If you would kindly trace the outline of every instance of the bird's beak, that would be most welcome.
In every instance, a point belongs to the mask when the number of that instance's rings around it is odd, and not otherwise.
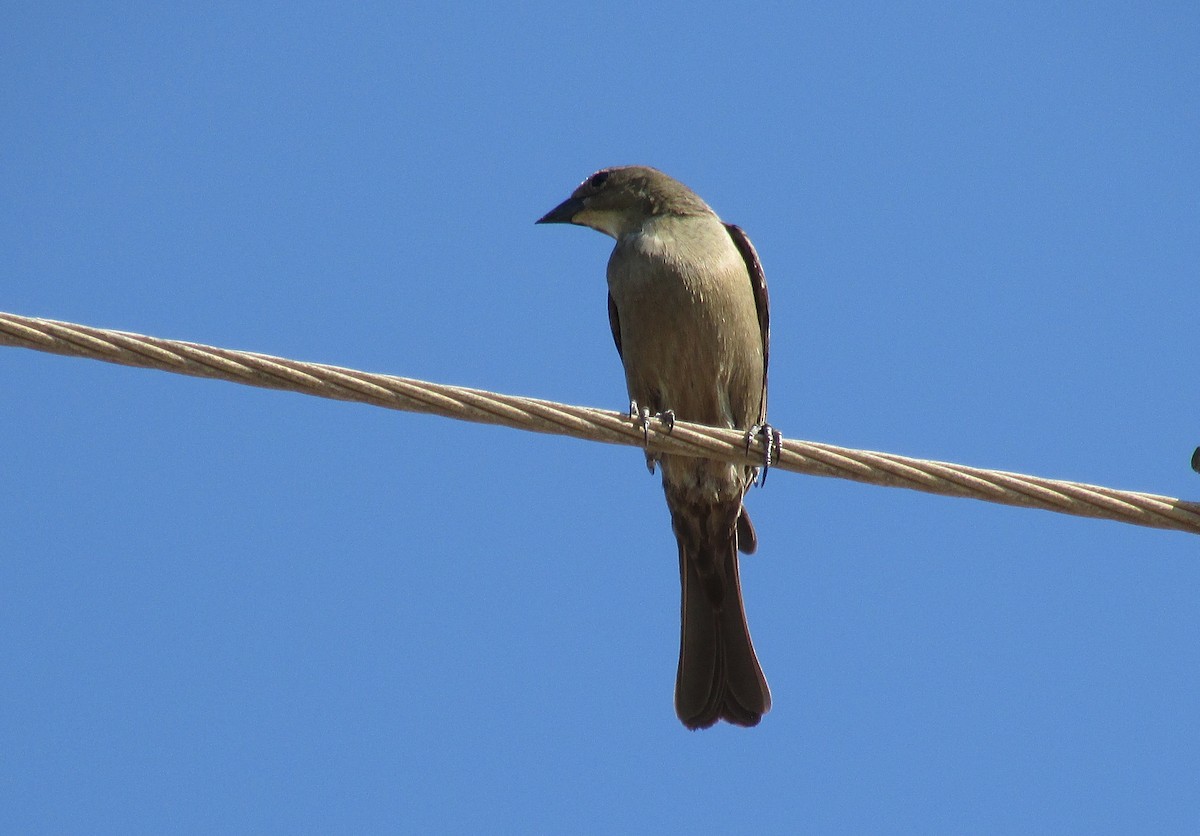
[[[584,208],[583,201],[579,198],[572,196],[561,203],[534,223],[540,224],[559,223],[573,223],[576,215]]]

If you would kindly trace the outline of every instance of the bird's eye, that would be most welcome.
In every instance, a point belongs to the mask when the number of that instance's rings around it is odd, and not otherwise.
[[[600,188],[605,183],[609,176],[609,171],[600,171],[591,176],[588,181],[588,184],[591,188],[596,189]]]

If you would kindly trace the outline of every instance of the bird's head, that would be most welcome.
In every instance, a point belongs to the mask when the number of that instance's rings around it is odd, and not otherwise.
[[[581,183],[569,197],[535,223],[568,223],[590,227],[615,238],[639,228],[647,218],[662,215],[711,215],[712,211],[703,200],[682,183],[655,169],[639,166],[628,166],[603,169],[594,173]]]

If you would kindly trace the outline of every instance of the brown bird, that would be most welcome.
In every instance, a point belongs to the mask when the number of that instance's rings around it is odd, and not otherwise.
[[[690,188],[655,169],[635,166],[598,170],[537,223],[570,223],[593,228],[617,240],[607,268],[609,324],[624,367],[631,407],[646,422],[651,415],[755,432],[765,424],[769,329],[766,279],[754,248],[741,228],[724,223]],[[758,542],[742,501],[755,478],[756,468],[691,457],[646,452],[649,467],[661,463],[663,488],[678,543],[682,592],[680,653],[675,695],[676,713],[687,728],[706,728],[721,720],[753,727],[770,708],[772,698],[749,636],[740,586],[737,552],[754,553]]]

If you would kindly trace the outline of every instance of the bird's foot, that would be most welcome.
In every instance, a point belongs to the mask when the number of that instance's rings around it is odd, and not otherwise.
[[[648,407],[640,407],[635,400],[630,402],[629,416],[642,429],[645,447],[649,447],[649,440],[650,422],[652,418],[656,418],[663,423],[666,432],[670,433],[673,429],[675,424],[675,414],[673,410],[667,410],[656,414],[652,413]],[[654,474],[658,459],[658,455],[647,450],[646,454],[647,466],[650,473]]]
[[[760,486],[764,486],[769,469],[773,462],[778,461],[782,451],[782,434],[770,424],[765,423],[753,425],[747,432],[746,441],[746,453],[750,453],[751,446],[756,438],[761,438],[763,446],[763,460],[760,471],[761,477]]]

